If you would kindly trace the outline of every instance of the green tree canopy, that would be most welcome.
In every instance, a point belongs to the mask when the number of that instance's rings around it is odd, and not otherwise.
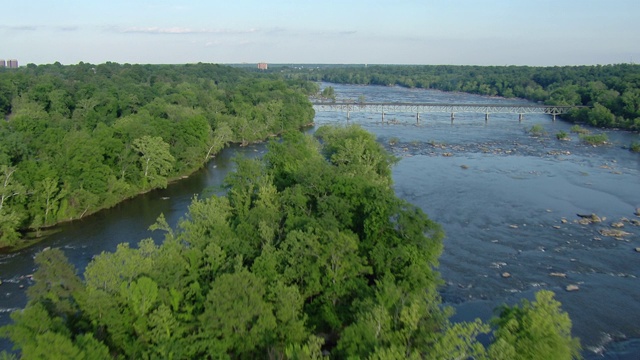
[[[424,212],[396,196],[390,183],[393,160],[373,138],[359,127],[319,128],[317,138],[293,132],[270,144],[265,159],[238,159],[238,169],[227,178],[228,192],[225,197],[194,198],[188,213],[173,230],[162,215],[152,228],[166,233],[162,245],[145,238],[134,248],[123,242],[114,253],[103,253],[93,259],[84,272],[84,281],[80,281],[59,250],[49,250],[37,256],[38,269],[27,307],[12,314],[14,323],[0,329],[0,335],[8,337],[25,358],[44,358],[46,353],[67,358],[133,358],[150,359],[237,358],[318,359],[327,354],[334,358],[501,359],[516,354],[531,354],[531,358],[571,359],[578,356],[577,340],[571,338],[569,320],[548,292],[540,292],[535,303],[503,310],[496,324],[495,342],[487,349],[476,338],[491,329],[478,320],[470,323],[450,323],[451,309],[443,305],[437,290],[441,282],[436,266],[442,249],[443,233],[439,225],[430,220]]]

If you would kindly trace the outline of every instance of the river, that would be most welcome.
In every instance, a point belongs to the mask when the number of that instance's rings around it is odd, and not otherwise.
[[[358,124],[376,135],[381,143],[401,159],[393,169],[394,187],[399,196],[419,206],[434,220],[441,223],[446,233],[439,271],[446,283],[441,292],[444,300],[456,308],[455,320],[489,319],[495,306],[532,298],[536,290],[552,289],[573,321],[573,333],[580,338],[586,359],[640,359],[640,254],[634,250],[640,246],[640,226],[633,226],[634,210],[640,206],[640,156],[622,148],[640,139],[637,134],[606,130],[611,144],[597,148],[582,143],[576,134],[570,134],[571,141],[558,141],[554,135],[560,131],[570,132],[571,124],[543,115],[526,115],[520,124],[517,114],[492,114],[485,124],[484,114],[457,114],[453,125],[448,114],[421,114],[421,123],[416,125],[415,114],[386,114],[385,119],[393,123],[380,123],[381,114],[351,113],[349,122]],[[264,144],[242,148],[234,147],[222,152],[203,169],[187,179],[171,184],[165,189],[147,193],[80,221],[62,225],[59,232],[32,248],[0,257],[0,325],[8,323],[10,311],[24,306],[26,299],[24,292],[31,282],[28,275],[34,272],[33,256],[44,247],[60,247],[81,273],[94,255],[115,249],[119,242],[135,243],[144,238],[161,236],[146,230],[162,212],[172,226],[184,215],[193,196],[220,193],[223,176],[234,167],[231,160],[238,152],[252,157],[264,154]],[[511,100],[456,93],[389,87],[332,85],[339,99],[359,99],[361,95],[371,102],[527,103],[521,100]],[[630,234],[621,240],[600,235],[599,231],[625,218],[623,229]],[[316,115],[315,124],[346,124],[346,113],[323,112]],[[600,224],[580,225],[577,214],[592,214],[607,218]],[[533,138],[527,131],[535,124],[541,125],[547,135]],[[579,291],[565,291],[567,285],[578,285]],[[9,348],[9,342],[0,339],[0,349]]]

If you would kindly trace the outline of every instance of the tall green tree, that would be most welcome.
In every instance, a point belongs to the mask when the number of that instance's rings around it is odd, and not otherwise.
[[[158,186],[162,187],[166,187],[167,183],[167,178],[174,164],[174,158],[171,154],[169,145],[160,137],[144,136],[133,141],[133,147],[140,155],[140,164],[143,175],[144,188],[150,188]]]
[[[499,317],[493,321],[498,327],[494,335],[495,339],[489,349],[489,355],[493,359],[581,359],[579,340],[571,336],[571,321],[568,315],[560,309],[560,303],[555,299],[552,291],[543,290],[536,293],[535,301],[531,302],[524,300],[520,306],[504,307],[500,310]]]
[[[20,237],[18,231],[20,227],[22,216],[16,205],[18,199],[24,196],[26,191],[22,185],[15,181],[14,174],[17,168],[4,165],[0,165],[0,247],[10,246],[16,243]]]

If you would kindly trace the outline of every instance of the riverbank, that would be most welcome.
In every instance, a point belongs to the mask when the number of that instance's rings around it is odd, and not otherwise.
[[[160,187],[150,188],[151,189],[142,190],[129,194],[113,203],[102,206],[90,212],[84,213],[81,217],[63,220],[42,228],[38,230],[29,228],[20,230],[23,236],[15,246],[0,247],[0,254],[9,254],[14,253],[38,244],[45,240],[51,235],[59,232],[60,225],[84,219],[88,217],[94,216],[104,211],[112,208],[124,202],[140,196],[164,188]],[[171,178],[167,179],[167,186],[169,185],[188,178],[205,167],[221,151],[225,149],[223,148],[217,153],[210,155],[208,160],[202,163],[199,167],[177,175]],[[246,146],[250,144],[241,145],[240,143],[229,143],[241,146]],[[261,143],[265,140],[258,141],[251,143]],[[42,232],[41,236],[35,235],[39,232]]]
[[[162,189],[161,187],[156,187],[129,194],[114,203],[103,206],[83,215],[82,217],[60,221],[46,227],[42,227],[39,231],[45,233],[40,236],[36,236],[37,230],[33,229],[25,229],[21,230],[24,236],[16,246],[0,247],[0,254],[10,254],[33,246],[47,239],[47,237],[58,232],[60,225],[83,219],[98,214],[103,211],[114,207],[121,203],[151,192]],[[263,143],[269,139],[278,137],[282,135],[281,131],[280,133],[270,134],[266,137],[257,141],[247,142],[243,143],[239,142],[229,142],[216,153],[210,155],[207,161],[203,162],[200,166],[186,172],[167,179],[167,186],[186,179],[206,167],[208,163],[227,147],[232,146],[245,147]],[[310,122],[301,126],[299,130],[303,131],[314,126],[314,122]]]

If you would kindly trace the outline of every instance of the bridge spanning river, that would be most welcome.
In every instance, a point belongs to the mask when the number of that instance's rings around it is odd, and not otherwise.
[[[363,102],[359,103],[349,102],[312,102],[315,112],[328,111],[340,111],[345,112],[348,120],[351,112],[367,112],[380,113],[382,122],[385,122],[385,113],[412,113],[416,114],[416,122],[420,123],[420,114],[442,112],[451,114],[451,121],[454,121],[456,113],[480,113],[485,114],[485,121],[489,121],[489,114],[496,113],[510,113],[519,115],[519,121],[523,120],[525,114],[547,114],[552,116],[554,121],[557,115],[561,115],[567,113],[570,109],[582,107],[580,106],[564,106],[529,104],[489,104],[475,103],[471,104],[437,103],[401,103]]]

